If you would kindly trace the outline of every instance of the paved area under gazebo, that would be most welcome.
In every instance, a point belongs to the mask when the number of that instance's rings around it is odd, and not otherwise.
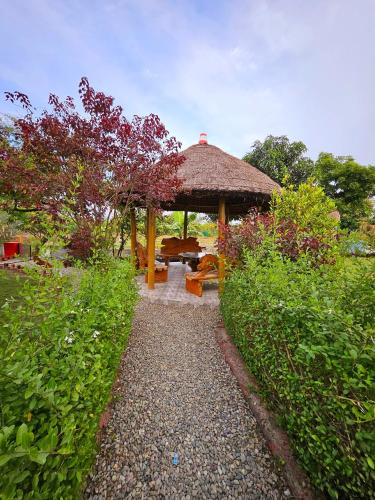
[[[144,280],[143,274],[136,278],[140,288],[140,295],[145,298],[154,303],[169,304],[184,304],[193,306],[206,305],[215,308],[219,306],[218,289],[218,282],[208,282],[204,283],[204,289],[202,297],[199,297],[190,293],[185,290],[185,276],[186,272],[190,272],[190,268],[187,264],[183,264],[179,262],[170,262],[168,270],[168,281],[165,283],[156,283],[154,289],[150,290]]]

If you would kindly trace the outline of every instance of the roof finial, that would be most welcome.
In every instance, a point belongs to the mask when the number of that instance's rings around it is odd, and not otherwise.
[[[208,144],[207,137],[207,133],[201,133],[200,135],[199,144]]]

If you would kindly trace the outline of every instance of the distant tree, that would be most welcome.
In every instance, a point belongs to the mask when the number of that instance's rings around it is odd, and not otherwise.
[[[184,225],[184,211],[174,211],[168,215],[164,215],[159,222],[159,230],[160,234],[168,234],[175,235],[181,238],[183,237]],[[198,213],[192,212],[188,212],[188,236],[195,236],[199,235],[201,230],[200,225]]]
[[[319,182],[329,197],[335,200],[336,206],[340,213],[342,227],[354,230],[358,228],[360,220],[371,215],[372,207],[369,198],[375,195],[375,166],[365,166],[358,164],[351,156],[335,156],[329,153],[321,153],[316,163],[316,174]]]
[[[287,183],[297,187],[302,183],[306,182],[308,178],[314,175],[314,161],[303,155],[307,152],[307,148],[302,141],[290,142],[287,136],[274,136],[270,135],[262,142],[257,139],[252,146],[252,150],[245,155],[243,159],[267,175],[279,184],[283,184],[287,176],[288,178]]]

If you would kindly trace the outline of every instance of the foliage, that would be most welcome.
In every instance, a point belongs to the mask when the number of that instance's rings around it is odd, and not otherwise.
[[[62,102],[56,95],[50,94],[49,99],[50,110],[45,110],[37,117],[27,96],[19,92],[6,92],[6,98],[13,102],[18,101],[24,106],[26,113],[25,117],[15,120],[14,128],[0,127],[0,193],[5,199],[4,207],[12,213],[33,212],[44,212],[51,216],[55,224],[67,228],[72,225],[74,231],[67,231],[67,240],[73,236],[75,250],[88,257],[86,249],[87,241],[81,237],[90,233],[90,240],[97,245],[111,247],[116,234],[119,211],[121,216],[135,203],[157,206],[159,202],[172,199],[181,183],[176,175],[177,169],[183,158],[178,152],[180,145],[167,131],[158,116],[152,114],[143,118],[135,116],[129,121],[123,114],[122,107],[114,105],[114,99],[93,89],[86,78],[82,78],[78,89],[84,114],[78,113],[73,99],[68,97]]]
[[[244,259],[244,252],[249,251],[254,251],[266,238],[274,233],[274,219],[272,214],[261,214],[256,210],[252,210],[242,221],[240,224],[234,226],[222,224],[219,225],[222,237],[217,240],[218,252],[226,256],[227,264],[237,264]]]
[[[337,221],[330,216],[331,212],[335,210],[335,205],[333,201],[328,198],[321,187],[315,186],[311,179],[299,186],[295,191],[292,186],[285,187],[280,190],[273,193],[271,205],[271,212],[278,221],[285,220],[290,220],[294,223],[303,228],[311,235],[316,236],[326,235],[330,236],[333,230],[337,229]]]
[[[315,263],[321,263],[330,260],[336,248],[337,222],[329,215],[335,208],[334,204],[324,193],[321,187],[314,186],[312,181],[299,185],[296,192],[291,185],[273,193],[270,212],[264,215],[253,210],[239,225],[222,227],[223,239],[218,242],[219,251],[225,254],[231,261],[238,262],[247,251],[267,251],[266,240],[272,249],[274,245],[282,255],[294,260],[303,254],[308,255]]]
[[[175,235],[181,238],[183,237],[184,227],[184,211],[174,211],[170,214],[166,215],[159,219],[158,230],[159,228],[159,234],[166,234]],[[200,225],[198,213],[192,212],[188,212],[188,236],[195,236],[199,235],[201,230]]]
[[[252,150],[245,155],[243,159],[266,174],[279,184],[283,184],[286,177],[290,183],[296,186],[304,182],[314,174],[314,162],[309,158],[303,155],[308,151],[305,144],[300,141],[290,142],[286,136],[274,136],[270,135],[262,142],[257,139],[252,146]]]
[[[10,220],[10,216],[4,211],[0,211],[0,243],[3,242],[9,241],[16,236],[18,231],[19,231],[19,224],[15,223]]]
[[[316,163],[318,179],[328,196],[335,200],[336,206],[340,213],[342,227],[352,230],[357,229],[361,219],[370,216],[372,212],[372,208],[368,198],[375,195],[375,166],[363,166],[354,161],[353,157],[336,157],[329,153],[321,153]]]
[[[3,315],[3,308],[1,307],[7,299],[11,300],[13,308],[18,303],[20,290],[22,289],[22,284],[25,278],[26,277],[13,271],[2,269],[0,269],[0,322]]]
[[[375,250],[375,224],[371,224],[366,222],[363,222],[360,226],[360,227],[359,231],[361,236],[372,249]]]
[[[34,273],[24,286],[22,301],[16,308],[5,305],[0,326],[0,369],[1,409],[0,448],[0,498],[59,498],[70,499],[79,497],[80,486],[91,465],[95,452],[95,439],[100,415],[105,408],[118,364],[129,334],[134,304],[137,296],[133,278],[133,269],[129,262],[115,262],[109,261],[80,272],[81,279],[61,275],[56,269],[52,275],[42,276]]]
[[[343,256],[364,256],[362,257],[370,256],[374,254],[375,243],[373,234],[369,234],[362,230],[348,232],[343,232],[340,239],[339,246],[340,251]]]
[[[201,232],[203,236],[208,237],[217,237],[218,228],[217,227],[217,222],[211,222],[210,219],[207,219],[207,222],[202,222],[200,225]]]
[[[294,262],[284,258],[276,251],[268,251],[268,255],[246,252],[244,266],[236,268],[227,279],[221,299],[221,309],[228,329],[260,384],[262,392],[279,416],[289,435],[300,462],[309,474],[314,485],[332,498],[375,498],[375,468],[373,460],[375,453],[375,399],[374,384],[375,350],[373,341],[375,308],[374,263],[367,259],[363,263],[354,258],[350,266],[339,262],[331,266],[312,267],[304,256]]]

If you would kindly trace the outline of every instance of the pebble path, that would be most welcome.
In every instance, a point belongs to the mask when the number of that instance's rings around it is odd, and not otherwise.
[[[233,498],[254,499],[270,499],[291,498],[290,492],[282,476],[277,470],[248,406],[241,393],[234,378],[224,360],[214,337],[214,330],[219,320],[219,313],[203,306],[192,308],[180,305],[151,304],[143,300],[138,304],[127,354],[123,358],[119,374],[119,381],[115,389],[112,415],[104,433],[94,469],[89,477],[84,497],[88,499],[153,498],[184,499],[229,499]]]

